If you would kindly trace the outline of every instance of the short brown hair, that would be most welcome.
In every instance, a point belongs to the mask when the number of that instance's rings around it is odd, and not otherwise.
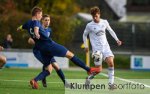
[[[34,16],[38,13],[36,12],[42,12],[42,8],[38,7],[34,7],[31,12],[32,16]]]
[[[50,19],[50,15],[46,14],[43,15],[41,20],[44,20],[44,18],[49,17]]]
[[[90,10],[90,12],[92,16],[98,14],[96,13],[100,14],[100,10],[99,7],[95,6],[96,7],[92,7]]]

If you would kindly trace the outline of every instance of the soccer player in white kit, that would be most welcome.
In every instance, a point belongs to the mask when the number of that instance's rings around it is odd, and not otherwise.
[[[117,37],[115,33],[110,26],[107,20],[101,19],[100,16],[100,9],[97,7],[92,7],[90,11],[93,18],[93,20],[87,24],[83,34],[83,40],[85,47],[85,51],[88,51],[88,46],[86,41],[87,39],[87,35],[89,35],[89,37],[92,48],[93,55],[94,59],[94,63],[97,68],[98,66],[101,72],[102,70],[102,60],[104,60],[108,65],[108,70],[109,84],[108,84],[110,89],[114,89],[116,88],[114,84],[114,56],[111,50],[106,37],[106,30],[109,31],[109,32],[111,35],[116,41],[119,47],[122,43]],[[96,57],[99,56],[99,58]],[[95,55],[97,56],[94,56]]]

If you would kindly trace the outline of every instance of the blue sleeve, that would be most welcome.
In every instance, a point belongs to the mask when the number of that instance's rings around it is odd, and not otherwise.
[[[40,21],[35,20],[33,23],[33,27],[40,27],[41,26]]]
[[[27,31],[28,27],[28,24],[26,23],[22,25],[22,29],[26,29]]]

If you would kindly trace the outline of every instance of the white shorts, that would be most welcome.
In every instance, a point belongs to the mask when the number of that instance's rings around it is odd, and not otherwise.
[[[97,62],[98,61],[94,61],[95,66],[97,66],[102,65],[102,61],[103,61],[108,57],[114,57],[114,55],[111,50],[109,46],[107,48],[106,46],[103,50],[99,51],[102,52],[102,59],[101,60]]]
[[[108,57],[114,57],[114,55],[111,50],[110,47],[106,47],[108,48],[103,49],[102,53],[103,55],[103,60],[104,60]]]

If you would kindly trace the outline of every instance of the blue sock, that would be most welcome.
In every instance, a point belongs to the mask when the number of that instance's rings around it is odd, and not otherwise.
[[[64,84],[65,84],[65,77],[61,69],[60,69],[56,71],[59,77],[60,77]]]
[[[42,68],[42,71],[46,70],[45,69],[44,65]]]
[[[43,66],[42,69],[42,71],[45,71],[45,66]],[[42,80],[46,80],[46,77],[42,79]]]
[[[90,69],[89,67],[85,65],[85,63],[78,58],[79,57],[73,56],[70,60],[75,64],[84,69],[87,71],[91,70]]]
[[[45,70],[41,72],[38,76],[33,79],[36,81],[38,81],[43,79],[47,76],[51,74],[50,73],[48,70]]]

